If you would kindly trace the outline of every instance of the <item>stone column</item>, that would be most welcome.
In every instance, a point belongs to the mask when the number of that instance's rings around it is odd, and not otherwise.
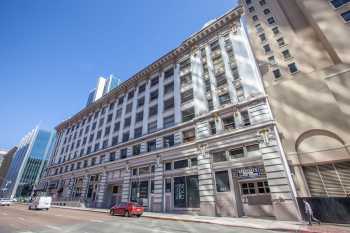
[[[158,110],[157,119],[157,129],[162,129],[163,127],[163,116],[164,102],[164,95],[163,97],[164,89],[164,73],[165,72],[161,71],[159,73],[158,93],[157,106]],[[148,118],[147,116],[146,118]]]
[[[258,135],[259,137],[259,145],[262,155],[262,157],[271,194],[273,208],[276,219],[281,220],[298,220],[298,212],[296,204],[294,197],[292,185],[294,185],[292,180],[289,180],[288,171],[289,173],[289,168],[286,168],[282,157],[283,155],[279,149],[278,142],[275,134],[272,128],[267,128],[259,131]]]
[[[152,211],[159,212],[163,211],[163,197],[164,193],[163,192],[163,164],[160,162],[160,158],[157,158],[157,163],[155,168],[154,177],[154,193],[152,194],[153,196]]]
[[[88,183],[89,181],[89,177],[88,175],[84,175],[83,180],[83,184],[81,193],[81,197],[84,199],[86,198],[87,190]]]
[[[68,182],[67,190],[66,194],[66,198],[70,199],[72,196],[72,194],[74,186],[74,178],[70,178]]]
[[[99,182],[98,191],[96,201],[96,207],[99,208],[108,207],[104,205],[107,204],[104,201],[105,192],[107,187],[106,182],[107,184],[107,174],[108,173],[104,172],[101,174],[101,178]]]
[[[130,171],[128,165],[127,165],[125,170],[123,172],[123,178],[122,195],[122,202],[128,202],[129,200],[130,184]]]
[[[200,153],[198,155],[198,175],[199,183],[200,205],[200,215],[215,216],[216,214],[216,205],[214,185],[212,171],[210,158],[209,154],[207,150],[207,144],[199,145],[199,149]]]
[[[193,94],[193,98],[195,109],[195,115],[198,116],[202,115],[208,112],[208,106],[206,96],[204,79],[202,77],[203,74],[202,69],[202,65],[200,55],[197,49],[191,55],[191,68],[192,78]]]
[[[211,51],[209,46],[207,45],[205,46],[207,61],[208,71],[210,82],[210,87],[212,94],[213,103],[214,109],[218,109],[220,105],[219,102],[218,95],[216,87],[216,79],[214,73],[214,69],[211,57]]]

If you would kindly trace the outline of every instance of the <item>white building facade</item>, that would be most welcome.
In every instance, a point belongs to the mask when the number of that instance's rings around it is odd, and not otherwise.
[[[260,77],[245,31],[240,22],[242,10],[239,6],[209,24],[186,40],[178,47],[162,57],[126,81],[106,95],[56,127],[57,139],[54,152],[44,177],[41,181],[56,202],[74,205],[81,204],[92,207],[109,207],[116,203],[134,201],[142,203],[148,211],[186,213],[191,213],[214,216],[271,216],[281,219],[297,219],[297,209],[294,198],[294,190],[286,160],[280,146],[279,139]]]

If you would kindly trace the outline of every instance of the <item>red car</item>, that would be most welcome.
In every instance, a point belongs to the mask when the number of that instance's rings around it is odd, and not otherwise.
[[[120,215],[128,217],[135,216],[140,217],[143,213],[145,208],[137,203],[130,202],[128,203],[123,203],[113,206],[110,210],[110,214],[113,215]]]

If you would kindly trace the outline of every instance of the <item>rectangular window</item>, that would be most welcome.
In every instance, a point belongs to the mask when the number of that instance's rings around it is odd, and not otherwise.
[[[268,56],[268,61],[270,65],[275,65],[276,63],[274,56],[270,56],[269,58]]]
[[[182,111],[182,122],[190,121],[191,120],[195,117],[194,108],[195,107],[192,107],[188,109]]]
[[[98,122],[93,122],[91,130],[95,130],[97,123]]]
[[[125,113],[130,113],[132,110],[132,102],[128,104],[127,103]]]
[[[216,133],[216,126],[215,121],[211,121],[209,122],[209,126],[211,134],[211,135],[215,135]]]
[[[135,129],[134,132],[134,137],[135,139],[141,137],[142,135],[142,127],[139,127]]]
[[[172,170],[172,163],[171,162],[167,162],[166,164],[165,162],[165,171],[169,171]]]
[[[243,126],[250,126],[251,124],[248,111],[246,110],[242,111],[241,112],[241,122]]]
[[[174,146],[174,135],[171,135],[163,137],[163,147],[166,148]]]
[[[279,46],[280,47],[281,47],[285,45],[285,42],[283,38],[282,37],[278,39],[277,38],[277,42]]]
[[[150,102],[152,102],[152,101],[157,99],[158,97],[158,90],[156,90],[150,93]]]
[[[183,141],[184,143],[193,142],[195,139],[195,129],[191,129],[189,130],[183,131]]]
[[[91,166],[94,166],[96,163],[96,157],[95,157],[91,159]]]
[[[292,74],[297,72],[298,71],[297,67],[295,63],[290,63],[292,64],[288,64],[288,67],[291,74],[292,72]]]
[[[193,89],[190,89],[182,93],[181,94],[181,103],[185,103],[189,101],[193,100]]]
[[[96,140],[101,138],[102,132],[102,130],[99,130],[96,135]]]
[[[116,156],[115,152],[111,152],[113,153],[110,153],[109,157],[109,161],[115,161],[116,157]]]
[[[109,107],[109,111],[113,110],[115,103],[113,102],[111,103],[110,103]]]
[[[106,149],[108,146],[108,139],[106,140],[104,140],[102,144],[102,149]]]
[[[266,37],[264,33],[260,34],[259,37],[261,42],[265,42],[266,41]]]
[[[131,123],[131,117],[129,117],[125,119],[124,122],[124,128],[129,127]]]
[[[133,154],[133,156],[139,155],[141,151],[141,146],[142,145],[138,144],[136,146],[135,144],[132,148]]]
[[[217,192],[228,192],[230,191],[230,187],[229,180],[228,171],[217,171],[219,172],[215,172],[215,174],[216,188]]]
[[[268,9],[264,9],[264,11],[263,11],[265,15],[267,15],[271,13],[272,12]]]
[[[105,160],[106,155],[105,157],[105,155],[101,155],[100,158],[99,163],[102,164]]]
[[[180,77],[181,81],[181,86],[187,86],[192,84],[192,77],[190,73],[185,75]]]
[[[156,149],[156,140],[154,139],[155,140],[148,141],[147,144],[147,151],[150,152],[157,150]]]
[[[175,124],[175,120],[174,115],[171,115],[167,117],[164,117],[163,122],[163,128],[168,128],[174,125]]]
[[[269,44],[267,44],[263,46],[264,52],[267,53],[271,52],[271,48]]]
[[[121,117],[122,113],[122,109],[121,108],[116,111],[116,116],[115,117],[116,119]]]
[[[228,160],[226,154],[226,152],[224,151],[220,151],[218,152],[213,152],[212,155],[213,161],[214,163],[219,162],[227,161]]]
[[[124,96],[120,96],[122,97],[119,97],[118,101],[118,105],[122,105],[124,101]]]
[[[261,6],[262,6],[266,4],[266,1],[264,0],[260,0],[259,3]]]
[[[112,146],[119,144],[118,143],[118,136],[114,136],[112,139]]]
[[[128,94],[128,98],[127,96],[128,100],[131,100],[134,96],[134,90],[130,91]]]
[[[225,130],[230,130],[235,129],[235,120],[233,116],[229,116],[229,117],[222,118],[222,120],[224,127]]]
[[[146,88],[146,84],[142,84],[144,85],[139,86],[138,90],[138,94],[140,94],[144,92]]]
[[[255,11],[255,9],[252,5],[250,8],[249,6],[249,12],[251,13]]]
[[[277,70],[273,70],[273,74],[275,79],[279,79],[281,77],[281,73],[279,69],[275,69]]]
[[[156,115],[157,115],[158,111],[158,105],[155,105],[149,108],[149,117]]]
[[[288,49],[283,51],[282,50],[282,54],[284,58],[285,59],[290,59],[291,57],[291,55]]]
[[[188,166],[188,160],[186,159],[184,160],[179,160],[174,162],[174,169],[178,169],[187,168]]]
[[[350,3],[350,0],[331,0],[330,3],[334,6],[332,7],[337,8],[342,7],[340,6],[347,4],[345,3]]]
[[[122,137],[122,141],[125,142],[127,142],[129,139],[129,132],[124,132],[126,133],[123,133]]]
[[[230,154],[231,159],[236,159],[245,157],[244,156],[244,151],[242,147],[241,148],[237,148],[231,149],[229,152],[229,156]]]
[[[94,150],[95,152],[99,150],[100,146],[99,142],[98,144],[97,142],[94,146]]]
[[[174,83],[172,82],[170,83],[165,85],[164,88],[164,95],[169,94],[167,93],[172,93],[174,89]]]
[[[279,34],[279,29],[276,25],[276,27],[272,28],[272,30],[275,35]]]
[[[127,158],[127,148],[124,148],[120,150],[120,158],[122,159]]]
[[[104,135],[105,137],[109,135],[110,133],[110,126],[109,126],[105,128],[105,132]]]
[[[166,79],[172,77],[174,73],[174,69],[172,68],[169,69],[164,72],[164,79]]]
[[[152,133],[156,131],[157,131],[157,121],[153,121],[155,122],[150,122],[148,125],[148,133]]]
[[[172,98],[165,100],[164,103],[164,111],[174,108],[174,98]]]
[[[218,76],[216,76],[216,86],[219,87],[224,85],[227,84],[227,81],[225,73],[223,73]]]
[[[114,130],[113,128],[114,132],[115,132],[119,131],[120,127],[120,122],[116,122],[114,125]]]
[[[159,79],[160,78],[156,77],[152,79],[151,80],[151,87],[157,85],[159,81]]]
[[[270,25],[275,23],[275,21],[274,17],[269,17],[267,20],[267,21]]]
[[[218,99],[219,97],[219,102],[221,106],[227,104],[231,103],[231,99],[230,98],[229,93],[225,93],[225,94],[219,96]]]
[[[146,167],[140,167],[139,170],[139,175],[148,175],[150,172],[150,170],[148,166],[144,166]]]
[[[258,17],[259,16],[255,15],[252,17],[253,21],[258,21]]]
[[[138,99],[137,102],[137,107],[141,107],[144,106],[145,99],[146,98],[142,97]]]
[[[135,121],[138,122],[143,121],[143,112],[138,112],[136,115]]]

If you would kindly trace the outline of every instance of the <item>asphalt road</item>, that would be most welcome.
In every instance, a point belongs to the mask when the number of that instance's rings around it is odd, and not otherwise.
[[[223,226],[212,224],[184,222],[152,219],[144,217],[138,218],[135,217],[131,218],[115,216],[109,216],[108,214],[84,211],[71,210],[67,209],[52,208],[48,211],[43,210],[29,211],[26,206],[20,205],[14,205],[9,207],[0,206],[0,233],[110,233],[114,233],[118,232],[123,233],[192,233],[196,232],[205,233],[211,233],[215,232],[220,233],[272,233],[272,231],[257,230],[248,228],[236,228]]]

